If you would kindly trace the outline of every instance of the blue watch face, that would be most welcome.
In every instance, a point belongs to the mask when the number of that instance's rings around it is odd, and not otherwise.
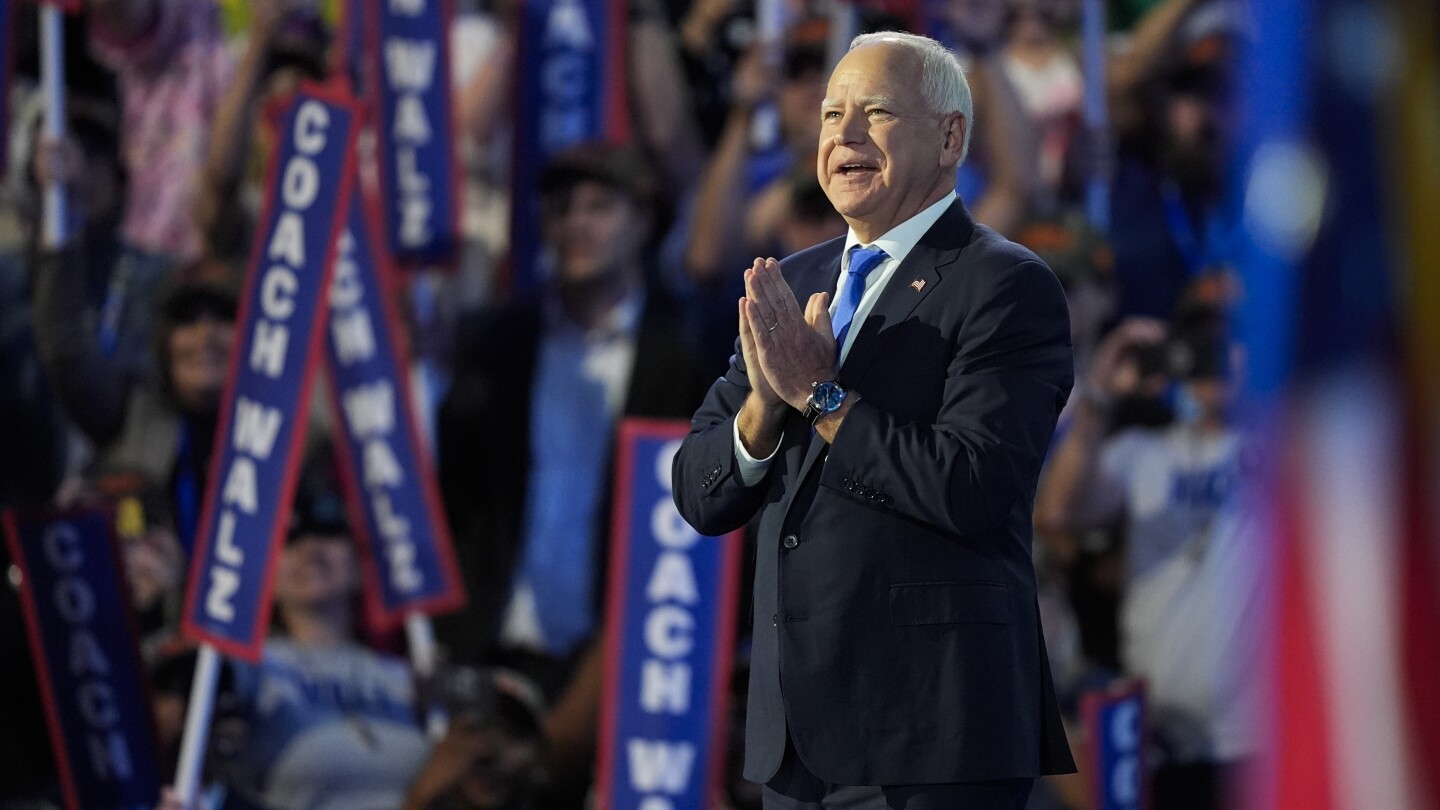
[[[839,385],[832,381],[826,381],[817,385],[813,392],[813,397],[818,409],[823,412],[831,412],[839,408],[843,402],[845,395],[845,391]]]

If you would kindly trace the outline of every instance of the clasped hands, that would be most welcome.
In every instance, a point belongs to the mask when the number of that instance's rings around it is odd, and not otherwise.
[[[744,276],[746,296],[738,301],[739,326],[742,354],[754,397],[772,414],[789,406],[803,411],[814,382],[833,379],[835,374],[836,345],[829,312],[830,293],[822,292],[812,294],[802,310],[776,259],[757,259]]]

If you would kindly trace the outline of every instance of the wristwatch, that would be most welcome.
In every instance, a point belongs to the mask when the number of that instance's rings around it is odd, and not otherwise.
[[[838,410],[842,405],[847,394],[846,390],[833,380],[812,382],[812,389],[802,414],[809,424],[813,426],[823,417]]]

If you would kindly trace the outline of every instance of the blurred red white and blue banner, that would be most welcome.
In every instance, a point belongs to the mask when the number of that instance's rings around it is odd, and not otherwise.
[[[630,139],[626,99],[626,40],[628,4],[625,0],[522,0],[517,63],[517,88],[511,211],[511,288],[518,292],[532,289],[540,283],[540,203],[537,184],[544,166],[556,152],[571,144],[593,140],[620,142]]]
[[[678,514],[671,491],[671,462],[689,428],[686,423],[628,419],[620,428],[606,616],[605,669],[597,762],[598,808],[666,807],[672,810],[704,810],[711,807],[723,767],[728,723],[727,701],[735,630],[741,536],[739,531],[718,539],[699,536]]]
[[[145,810],[156,806],[160,783],[158,752],[147,685],[116,545],[111,515],[100,509],[57,515],[4,513],[4,528],[12,558],[21,571],[20,597],[67,810],[102,808]]]
[[[1244,108],[1237,191],[1244,203],[1245,250],[1239,265],[1245,292],[1238,325],[1248,358],[1248,419],[1271,442],[1250,500],[1270,539],[1270,613],[1265,756],[1241,806],[1252,808],[1386,808],[1418,810],[1440,806],[1440,692],[1434,684],[1440,661],[1440,553],[1436,504],[1440,486],[1440,332],[1434,313],[1440,310],[1440,231],[1433,222],[1440,207],[1440,23],[1430,1],[1269,0],[1249,4],[1257,32],[1241,71]]]
[[[375,626],[395,625],[411,612],[438,613],[458,608],[464,601],[450,535],[425,447],[421,442],[401,350],[403,333],[394,305],[393,273],[378,247],[379,215],[356,183],[352,188],[347,227],[342,234],[330,289],[326,347],[334,401],[335,425],[345,488],[357,539],[361,542],[367,605]]]
[[[185,635],[211,644],[225,654],[251,661],[258,659],[268,630],[276,546],[287,533],[312,383],[320,355],[325,300],[334,253],[355,178],[354,151],[361,111],[351,98],[305,85],[279,117],[277,143],[268,172],[267,192],[236,326],[237,332],[189,578],[182,620]]]
[[[394,261],[407,266],[448,266],[456,259],[460,238],[461,174],[458,170],[451,94],[449,36],[453,16],[453,0],[389,0],[368,6],[352,6],[350,12],[365,11],[367,51],[377,66],[366,79],[366,95],[374,101],[379,148],[380,175],[387,242]],[[367,86],[373,76],[374,88]]]

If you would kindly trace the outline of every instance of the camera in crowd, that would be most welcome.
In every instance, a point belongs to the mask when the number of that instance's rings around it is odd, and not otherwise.
[[[1138,346],[1134,349],[1137,368],[1142,377],[1161,376],[1180,381],[1207,379],[1228,380],[1231,375],[1231,355],[1230,342],[1224,314],[1217,308],[1202,306],[1182,311],[1172,322],[1167,339],[1162,342]]]

